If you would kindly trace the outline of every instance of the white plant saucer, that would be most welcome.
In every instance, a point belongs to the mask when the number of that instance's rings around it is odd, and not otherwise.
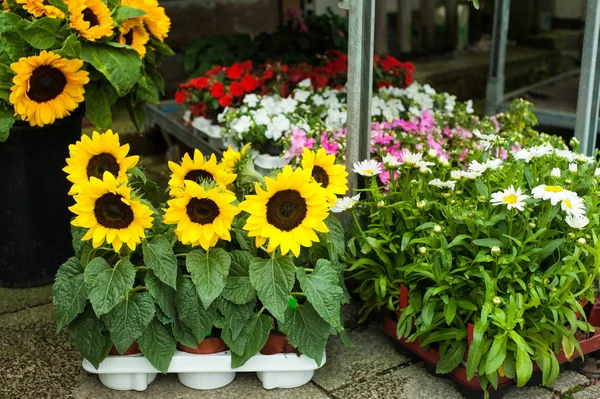
[[[276,169],[280,169],[287,165],[288,161],[282,156],[275,156],[267,154],[258,154],[254,160],[254,163],[257,171],[263,175],[266,176],[270,174],[272,170]]]
[[[202,390],[216,389],[227,385],[233,381],[237,372],[256,372],[265,389],[284,388],[294,388],[308,383],[312,378],[315,370],[323,366],[327,360],[324,354],[322,365],[317,365],[314,360],[304,355],[288,354],[263,355],[258,354],[249,359],[245,365],[236,369],[231,369],[231,352],[227,351],[215,354],[205,355],[191,354],[184,352],[176,351],[169,366],[168,373],[177,373],[179,381],[184,385],[191,388]],[[131,390],[144,391],[156,377],[159,371],[153,367],[142,354],[124,356],[108,356],[96,369],[87,359],[83,359],[83,366],[86,371],[99,375],[100,380],[106,387],[117,390]]]

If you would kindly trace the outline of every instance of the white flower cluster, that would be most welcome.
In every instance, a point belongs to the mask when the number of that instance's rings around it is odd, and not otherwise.
[[[594,163],[594,158],[586,156],[586,155],[567,150],[556,149],[547,144],[531,147],[521,149],[513,153],[513,157],[518,160],[524,160],[527,164],[534,158],[543,157],[549,155],[555,155],[560,158],[567,160],[570,164],[579,163],[583,164],[586,163]],[[577,165],[570,166],[571,173],[576,173]]]

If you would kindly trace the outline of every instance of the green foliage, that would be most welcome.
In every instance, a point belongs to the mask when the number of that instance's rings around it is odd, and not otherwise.
[[[172,250],[172,246],[168,239],[162,235],[158,235],[149,241],[145,241],[142,243],[143,253],[143,258],[146,266],[153,271],[154,275],[160,279],[164,283],[173,288],[176,288],[177,270],[178,266],[176,257]]]
[[[141,336],[145,329],[155,316],[155,307],[153,299],[147,292],[143,293],[136,293],[119,304],[102,318],[107,328],[110,332],[110,336],[115,346],[120,353],[124,353],[132,344],[133,342]]]
[[[115,306],[124,301],[129,290],[133,288],[135,273],[133,265],[127,260],[121,260],[112,268],[104,258],[96,257],[86,266],[84,274],[85,282],[89,288],[89,299],[93,307],[94,311],[98,317],[111,311]]]
[[[138,341],[139,346],[142,353],[155,368],[161,372],[166,373],[176,349],[176,341],[173,335],[167,327],[154,318],[144,331]]]
[[[275,318],[282,321],[285,319],[285,313],[289,297],[295,280],[295,267],[292,258],[288,256],[279,256],[281,257],[266,259],[257,258],[250,264],[249,273],[251,284],[256,290],[259,298],[264,305]]]
[[[187,256],[186,261],[186,267],[191,275],[202,303],[205,308],[209,308],[212,303],[223,291],[231,263],[231,258],[227,252],[219,248],[215,248],[207,252],[200,250],[191,251]]]
[[[79,261],[76,257],[72,257],[60,267],[57,273],[53,290],[53,302],[55,310],[57,323],[57,332],[61,331],[63,327],[67,325],[75,319],[85,308],[87,301],[87,286],[84,281],[84,270]]]

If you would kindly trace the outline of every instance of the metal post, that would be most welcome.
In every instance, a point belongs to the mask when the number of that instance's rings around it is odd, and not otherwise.
[[[349,174],[349,189],[358,188],[358,177],[352,170],[354,163],[368,158],[370,152],[371,104],[373,73],[374,32],[375,0],[345,0],[340,2],[340,6],[349,10],[348,73],[347,92],[348,90],[347,111],[346,158],[346,164]]]
[[[505,79],[504,74],[508,31],[510,12],[510,0],[496,0],[494,6],[492,42],[491,56],[488,77],[486,92],[486,107],[485,111],[487,115],[493,115],[497,113],[500,105],[504,99],[504,93]]]
[[[599,84],[600,66],[598,54],[600,22],[600,0],[587,0],[587,6],[581,69],[576,117],[575,132],[575,136],[581,143],[581,151],[587,155],[592,155],[595,148],[598,123],[599,103]]]

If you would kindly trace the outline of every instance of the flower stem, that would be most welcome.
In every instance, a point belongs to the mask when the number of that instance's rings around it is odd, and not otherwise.
[[[145,272],[149,270],[149,268],[144,266],[137,266],[139,267],[135,267],[134,269],[136,272],[140,271]]]
[[[351,208],[351,213],[352,215],[356,225],[360,232],[363,237],[365,236],[364,232],[361,227],[357,217],[356,214],[356,212],[352,209]]]
[[[186,257],[187,255],[187,253],[178,253],[180,254],[175,254],[176,257]]]
[[[301,292],[291,292],[290,295],[295,296],[299,296],[306,297],[306,294],[305,294]]]

